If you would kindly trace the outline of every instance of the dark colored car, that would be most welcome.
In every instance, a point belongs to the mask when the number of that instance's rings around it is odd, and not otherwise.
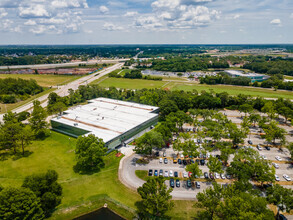
[[[201,161],[200,159],[200,163],[202,166],[205,165],[205,160],[203,158]]]
[[[190,160],[191,164],[194,164],[196,162],[192,159]]]
[[[195,162],[199,165],[200,165],[200,160],[198,159],[197,158]]]
[[[176,187],[180,187],[180,183],[179,179],[176,179]]]
[[[159,172],[159,176],[163,176],[163,171],[162,168]]]
[[[195,182],[196,188],[200,189],[200,183],[197,181]]]
[[[207,180],[209,177],[207,172],[204,172],[204,176]]]
[[[279,214],[278,218],[276,219],[281,220],[287,220],[287,219],[283,214]]]
[[[183,160],[183,164],[186,165],[187,165],[187,161],[185,160]]]
[[[148,173],[149,176],[152,176],[153,174],[153,170],[150,169]]]
[[[187,180],[187,187],[190,188],[191,186],[191,181],[189,180]]]
[[[178,177],[178,172],[176,170],[174,173],[174,177]]]
[[[270,147],[269,146],[265,146],[266,150],[270,151]]]
[[[159,152],[157,152],[159,151],[155,152],[155,156],[159,157]]]
[[[248,140],[248,144],[252,145],[253,144],[251,140]]]
[[[170,180],[170,187],[174,188],[174,179],[172,177]]]
[[[168,163],[168,159],[166,158],[164,158],[164,163],[167,164]]]
[[[158,176],[158,170],[155,170],[154,172],[154,176]]]
[[[214,176],[211,172],[210,174],[210,178],[213,179],[214,179]]]
[[[178,164],[182,164],[182,160],[180,159],[178,159]]]

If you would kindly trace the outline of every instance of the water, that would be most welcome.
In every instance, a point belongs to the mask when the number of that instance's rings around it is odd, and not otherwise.
[[[79,217],[74,219],[75,220],[125,220],[125,219],[111,211],[110,209],[106,208],[102,208],[95,211]]]

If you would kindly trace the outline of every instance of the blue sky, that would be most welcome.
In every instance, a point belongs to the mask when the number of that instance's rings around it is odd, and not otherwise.
[[[293,43],[293,0],[287,0],[157,0],[38,0],[0,0],[0,44],[241,44],[246,43],[250,44],[257,43],[261,44],[274,43]]]

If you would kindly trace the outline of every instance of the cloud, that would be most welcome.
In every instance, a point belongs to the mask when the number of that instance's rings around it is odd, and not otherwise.
[[[103,26],[103,29],[109,31],[120,31],[124,29],[123,27],[115,25],[116,24],[111,23],[107,23],[109,22],[105,23]]]
[[[50,14],[47,10],[44,5],[36,4],[38,5],[32,5],[29,7],[19,7],[19,16],[25,18],[42,17],[49,17],[50,15]]]
[[[109,9],[105,6],[100,6],[99,9],[100,12],[104,14],[109,12]]]
[[[2,18],[8,15],[8,14],[5,9],[1,8],[0,9],[0,18]]]
[[[237,19],[241,17],[239,16],[241,15],[237,14],[233,16],[233,19]]]
[[[51,5],[55,8],[88,8],[88,4],[87,4],[86,0],[56,0],[52,1]]]
[[[281,24],[281,20],[279,19],[274,19],[270,21],[270,24],[275,25],[276,25],[280,26]]]
[[[124,16],[128,17],[132,17],[138,15],[138,12],[136,11],[132,11],[130,12],[126,12]]]
[[[135,26],[138,27],[144,28],[146,29],[150,29],[159,28],[163,26],[162,22],[161,24],[158,18],[154,16],[141,16],[139,17],[135,20]]]
[[[291,13],[290,18],[292,18],[293,20],[293,13]]]
[[[36,21],[32,20],[27,20],[24,24],[28,26],[32,26],[36,25]]]

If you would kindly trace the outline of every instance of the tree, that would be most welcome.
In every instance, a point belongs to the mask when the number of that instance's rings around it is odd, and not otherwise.
[[[192,163],[194,164],[190,164],[186,166],[186,170],[187,172],[191,172],[193,174],[189,177],[192,179],[196,176],[199,178],[202,174],[202,171],[199,167],[198,163]]]
[[[236,124],[232,123],[230,123],[226,125],[226,129],[227,128],[229,133],[229,137],[232,141],[233,145],[236,145],[240,143],[243,143],[245,138],[247,137],[247,131],[246,131],[243,129],[239,129]]]
[[[291,160],[293,160],[293,142],[289,143],[291,144],[288,144],[287,148],[289,151],[291,155]]]
[[[77,140],[75,153],[77,162],[74,168],[77,171],[84,172],[88,172],[99,171],[105,165],[103,159],[103,157],[107,151],[107,148],[105,148],[105,145],[102,139],[95,137],[95,135],[91,134],[86,137],[82,136],[79,136]]]
[[[215,172],[218,173],[223,173],[222,164],[220,160],[219,162],[219,159],[215,157],[211,156],[210,158],[209,156],[209,160],[207,165],[210,171],[210,172],[215,173]]]
[[[279,209],[284,212],[285,211],[289,213],[293,208],[293,190],[291,189],[285,188],[282,186],[278,184],[276,184],[267,189],[267,198],[268,202],[278,206],[278,212],[279,210]]]
[[[278,109],[278,113],[283,116],[285,117],[285,123],[287,123],[288,118],[291,118],[289,117],[293,118],[293,110],[291,108],[287,107],[280,107],[282,108]]]
[[[155,131],[161,134],[163,138],[164,141],[167,142],[171,139],[172,139],[172,133],[167,123],[166,122],[162,122],[157,126],[155,127],[154,131]]]
[[[47,114],[45,110],[41,107],[41,103],[37,100],[33,102],[33,111],[29,120],[31,127],[32,131],[33,131],[35,136],[38,138],[44,137],[46,133],[48,127],[48,123],[46,121]]]
[[[18,140],[20,147],[21,145],[22,151],[23,156],[24,154],[24,148],[31,144],[32,139],[33,137],[32,132],[30,126],[26,125],[28,126],[22,127],[22,128],[19,133],[18,136]]]
[[[164,217],[165,213],[171,209],[174,205],[174,204],[171,200],[172,198],[171,193],[174,189],[170,188],[168,190],[163,177],[158,177],[156,178],[148,179],[147,182],[137,189],[137,191],[140,195],[142,199],[141,204],[139,208],[140,216],[141,214],[142,219],[149,219],[155,217]]]
[[[63,102],[59,101],[60,102],[57,102],[51,105],[48,105],[48,112],[52,114],[57,113],[59,113],[60,116],[62,113],[66,108],[66,106]]]
[[[56,171],[52,170],[48,170],[47,173],[35,174],[26,177],[24,180],[22,187],[27,188],[34,192],[36,196],[40,199],[42,210],[43,210],[46,217],[50,216],[50,215],[57,205],[58,206],[61,202],[62,188],[60,184],[57,182],[58,178],[58,175]]]
[[[259,114],[255,113],[251,113],[249,116],[249,118],[250,122],[254,124],[254,127],[256,127],[256,123],[257,123],[261,120],[261,116]]]
[[[236,151],[232,148],[232,146],[231,142],[217,142],[215,147],[219,149],[221,153],[220,156],[221,160],[223,160],[224,164],[227,165],[228,161],[230,155]]]
[[[162,148],[162,147],[164,144],[164,142],[162,134],[153,130],[151,131],[146,133],[140,137],[136,140],[136,146],[134,150],[136,153],[141,154],[146,154],[151,155],[152,153],[152,149],[155,148]]]
[[[276,121],[272,121],[268,124],[266,124],[262,125],[263,131],[264,129],[265,135],[262,137],[265,138],[268,143],[273,141],[273,142],[275,145],[276,139],[279,139],[281,144],[285,144],[286,142],[286,133],[287,133],[285,129],[279,127],[277,122]]]
[[[44,216],[43,211],[41,207],[40,200],[31,190],[24,188],[9,188],[11,187],[3,189],[0,193],[0,219],[14,220],[15,219],[24,219],[39,220],[44,219]]]
[[[277,116],[275,116],[276,112],[276,111],[272,101],[268,101],[270,102],[266,102],[266,104],[262,107],[261,111],[267,113],[270,118],[273,119]]]
[[[252,106],[248,104],[244,104],[239,106],[239,110],[240,112],[244,112],[245,114],[245,118],[247,115],[247,113],[249,113],[253,111],[253,106]]]

